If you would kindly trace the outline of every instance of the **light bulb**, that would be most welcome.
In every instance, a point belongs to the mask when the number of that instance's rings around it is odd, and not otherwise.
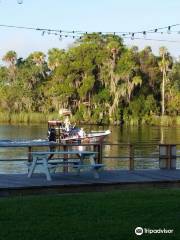
[[[19,4],[22,4],[23,2],[23,0],[17,0],[18,5]]]

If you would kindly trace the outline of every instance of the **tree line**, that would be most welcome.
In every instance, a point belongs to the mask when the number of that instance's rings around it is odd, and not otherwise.
[[[67,50],[55,48],[49,50],[47,56],[42,52],[38,51],[32,53],[25,59],[18,57],[15,51],[9,51],[4,55],[2,59],[6,64],[0,67],[0,114],[7,113],[11,114],[24,112],[31,113],[35,112],[49,114],[54,112],[58,112],[60,108],[66,108],[71,109],[74,119],[80,122],[103,123],[121,123],[135,120],[139,122],[150,123],[154,116],[178,116],[180,112],[180,61],[174,59],[165,47],[160,47],[158,56],[154,55],[149,45],[142,50],[135,46],[130,48],[125,45],[119,36],[95,34],[85,34],[82,38],[77,41]]]

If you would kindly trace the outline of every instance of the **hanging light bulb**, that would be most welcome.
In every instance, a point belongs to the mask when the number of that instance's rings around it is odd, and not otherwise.
[[[131,38],[131,40],[134,40],[134,33],[132,33]]]
[[[19,4],[22,4],[23,2],[23,0],[17,0],[18,5]]]
[[[146,31],[143,31],[143,35],[145,39],[146,37]]]
[[[167,33],[170,34],[171,32],[171,26],[168,26],[168,28]]]

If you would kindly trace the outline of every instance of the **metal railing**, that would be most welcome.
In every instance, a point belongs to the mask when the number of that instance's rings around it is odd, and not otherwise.
[[[67,151],[73,149],[86,150],[93,151],[97,152],[96,161],[98,163],[104,163],[107,169],[124,169],[124,168],[129,170],[149,168],[159,168],[159,162],[163,159],[165,166],[165,168],[170,169],[172,168],[172,161],[176,160],[176,168],[180,168],[180,144],[175,144],[176,150],[176,154],[171,154],[171,146],[174,146],[174,144],[162,144],[165,148],[166,153],[164,156],[160,156],[160,148],[161,144],[149,144],[147,143],[143,144],[135,143],[137,144],[121,143],[112,143],[105,142],[101,143],[96,143],[76,144],[78,143],[66,144],[58,143],[54,144],[59,151]],[[34,146],[28,144],[23,146],[12,146],[12,145],[4,147],[5,146],[0,146],[0,162],[20,162],[31,161],[31,152],[36,151],[43,148],[49,149],[50,145],[38,145]],[[9,158],[2,158],[2,155],[5,155]],[[68,156],[67,155],[63,158],[67,160]],[[12,156],[16,156],[15,158]],[[11,155],[11,157],[8,156]]]
[[[113,160],[126,163],[124,166],[126,165],[126,169],[133,170],[137,168],[143,168],[141,169],[147,168],[166,168],[164,169],[180,168],[180,144],[147,144],[149,143],[142,144],[134,143],[136,144],[108,143],[103,143],[102,146],[102,152],[103,152],[101,161],[105,163],[109,160]],[[165,153],[165,154],[161,155],[160,150],[163,145]],[[107,146],[109,149],[110,154],[105,154],[105,150]],[[175,147],[175,153],[170,151],[172,147]],[[162,159],[165,162],[163,167],[160,164]],[[176,166],[173,166],[173,161],[176,161]],[[118,152],[117,149],[113,151],[114,147],[118,148]],[[113,152],[116,152],[117,155],[114,155]]]

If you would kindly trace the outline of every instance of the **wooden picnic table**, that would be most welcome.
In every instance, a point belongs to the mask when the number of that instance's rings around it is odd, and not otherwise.
[[[81,169],[84,168],[88,168],[93,172],[94,176],[94,178],[99,178],[99,175],[98,170],[104,166],[104,164],[100,164],[95,162],[95,157],[98,152],[86,151],[74,150],[71,150],[67,151],[45,151],[31,152],[32,157],[32,161],[29,165],[28,174],[29,179],[33,174],[38,166],[41,166],[42,169],[45,174],[48,181],[52,180],[51,176],[51,172],[50,169],[53,169],[55,173],[55,171],[58,166],[71,166],[75,169],[76,169],[77,174],[79,174]],[[49,156],[52,155],[53,153],[53,156],[58,156],[58,158],[54,159],[49,159]],[[84,159],[89,159],[89,164],[85,163]],[[68,158],[64,159],[64,156],[70,156],[70,158]]]

